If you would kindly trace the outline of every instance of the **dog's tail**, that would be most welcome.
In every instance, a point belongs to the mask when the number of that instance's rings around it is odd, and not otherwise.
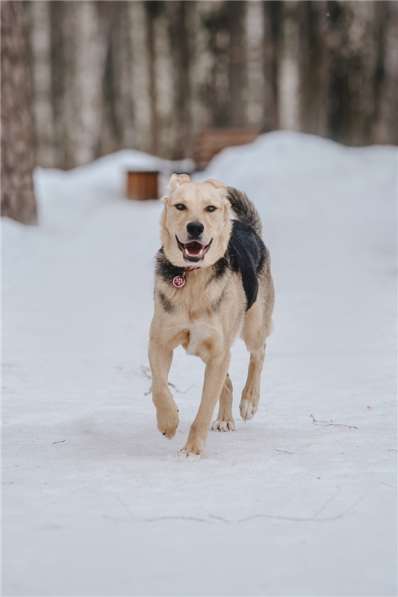
[[[246,194],[232,187],[227,187],[227,197],[230,202],[232,208],[240,221],[252,227],[261,238],[262,232],[262,226],[261,219],[255,206],[248,198]]]

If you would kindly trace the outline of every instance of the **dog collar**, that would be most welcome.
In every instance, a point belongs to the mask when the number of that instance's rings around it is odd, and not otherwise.
[[[201,269],[198,267],[187,267],[179,274],[173,277],[171,282],[174,288],[179,289],[184,287],[186,283],[186,273],[197,269]]]

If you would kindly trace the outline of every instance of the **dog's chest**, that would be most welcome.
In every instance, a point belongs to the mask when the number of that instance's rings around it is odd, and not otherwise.
[[[188,277],[183,287],[177,289],[170,286],[166,287],[162,284],[161,290],[167,298],[167,328],[174,334],[178,334],[178,343],[182,344],[187,353],[205,358],[211,353],[219,350],[224,334],[223,328],[225,323],[221,317],[222,307],[226,308],[227,293],[224,285],[216,284],[209,284],[206,279]]]
[[[205,322],[209,319],[216,319],[220,311],[221,303],[227,299],[226,286],[226,280],[221,284],[213,281],[207,277],[192,273],[188,275],[182,288],[172,290],[172,302],[175,303],[179,311],[183,312],[186,317],[191,321],[196,322],[199,320]]]
[[[214,292],[210,292],[205,289],[191,288],[188,287],[177,293],[174,299],[176,306],[176,312],[177,318],[181,318],[186,322],[195,327],[202,325],[206,325],[210,321],[214,322],[217,318],[216,309],[214,309],[214,304],[218,297]]]

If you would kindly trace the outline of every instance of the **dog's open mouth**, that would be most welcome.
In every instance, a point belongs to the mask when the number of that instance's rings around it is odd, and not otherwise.
[[[193,262],[197,262],[203,259],[206,253],[210,247],[213,239],[206,245],[198,241],[190,241],[186,243],[182,243],[176,235],[177,244],[179,248],[183,254],[185,260]]]

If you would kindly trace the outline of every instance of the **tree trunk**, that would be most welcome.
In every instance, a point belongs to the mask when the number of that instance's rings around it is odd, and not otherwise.
[[[101,28],[103,39],[102,45],[103,49],[103,68],[101,74],[101,87],[100,87],[102,102],[99,119],[101,127],[98,149],[99,154],[106,154],[123,148],[131,130],[133,114],[132,105],[126,98],[126,89],[129,88],[130,98],[132,89],[131,72],[129,65],[130,41],[126,33],[129,23],[128,5],[124,2],[106,2],[97,3],[98,12],[100,16]]]
[[[280,127],[279,106],[279,80],[282,24],[283,2],[277,1],[263,1],[263,63],[264,85],[264,100],[263,129],[266,131],[276,129]]]
[[[312,134],[326,135],[328,130],[327,111],[328,59],[325,40],[326,32],[327,4],[321,0],[316,2],[306,1],[298,2],[299,51],[298,55],[299,79],[299,107],[300,129]]]
[[[58,165],[55,160],[54,149],[53,114],[53,109],[51,101],[51,66],[50,43],[50,8],[48,2],[26,2],[22,3],[29,26],[29,42],[30,66],[32,75],[33,87],[32,93],[33,99],[34,131],[35,164],[46,167],[54,167]]]
[[[92,2],[68,2],[58,1],[48,3],[50,15],[51,61],[51,99],[54,121],[54,151],[58,167],[71,168],[90,161],[96,157],[101,127],[102,88],[102,79],[106,42],[96,4]]]
[[[169,1],[166,5],[168,18],[173,80],[173,113],[175,125],[175,147],[173,159],[180,159],[192,154],[192,127],[191,104],[192,97],[191,90],[191,45],[190,40],[191,36],[189,14],[193,6],[192,2],[183,1]]]
[[[398,105],[398,54],[397,50],[398,28],[398,2],[377,2],[377,9],[379,16],[379,36],[378,40],[379,50],[379,58],[376,73],[377,79],[376,83],[377,95],[375,101],[376,106],[373,127],[373,138],[375,143],[398,145],[398,127],[397,123]]]
[[[159,149],[159,129],[158,106],[158,91],[156,73],[156,62],[155,25],[157,16],[162,9],[162,2],[157,0],[145,1],[146,27],[146,39],[148,59],[149,77],[149,101],[150,99],[151,129],[150,133],[151,139],[151,152],[158,155]]]
[[[74,52],[75,42],[75,25],[72,13],[73,7],[63,1],[49,2],[50,18],[50,45],[51,67],[51,101],[53,112],[53,131],[55,162],[59,168],[70,168],[76,165],[72,141],[74,134],[75,125],[73,119],[76,114],[71,110],[73,91]]]
[[[298,60],[297,58],[300,52],[300,35],[298,23],[299,19],[298,14],[301,4],[300,0],[299,1],[284,2],[283,7],[280,42],[278,73],[278,88],[277,92],[278,100],[278,120],[279,128],[290,130],[300,130],[299,123],[299,98],[300,76]]]
[[[237,0],[233,2],[227,2],[227,23],[229,35],[229,63],[228,67],[229,89],[229,124],[233,126],[244,126],[247,122],[247,88],[248,84],[247,69],[246,17],[246,10],[247,6],[245,1]]]
[[[377,47],[374,31],[374,12],[375,4],[370,2],[338,2],[333,0],[327,2],[328,16],[328,28],[325,39],[327,46],[329,64],[328,69],[329,76],[328,95],[328,132],[335,140],[352,145],[361,145],[371,142],[371,132],[374,109],[374,74],[377,67]]]
[[[31,86],[31,74],[28,67],[27,38],[23,20],[23,8],[21,2],[1,2],[1,139],[1,168],[2,172],[1,199],[1,214],[26,224],[36,223],[37,219],[37,210],[33,182],[34,154],[33,129],[33,116]]]
[[[208,3],[204,2],[201,15],[202,25],[206,33],[206,43],[209,63],[207,71],[207,77],[202,89],[202,99],[207,109],[208,117],[208,123],[210,126],[221,127],[228,126],[230,97],[228,74],[229,58],[228,54],[229,48],[229,38],[228,34],[226,13],[229,2],[220,2]]]

